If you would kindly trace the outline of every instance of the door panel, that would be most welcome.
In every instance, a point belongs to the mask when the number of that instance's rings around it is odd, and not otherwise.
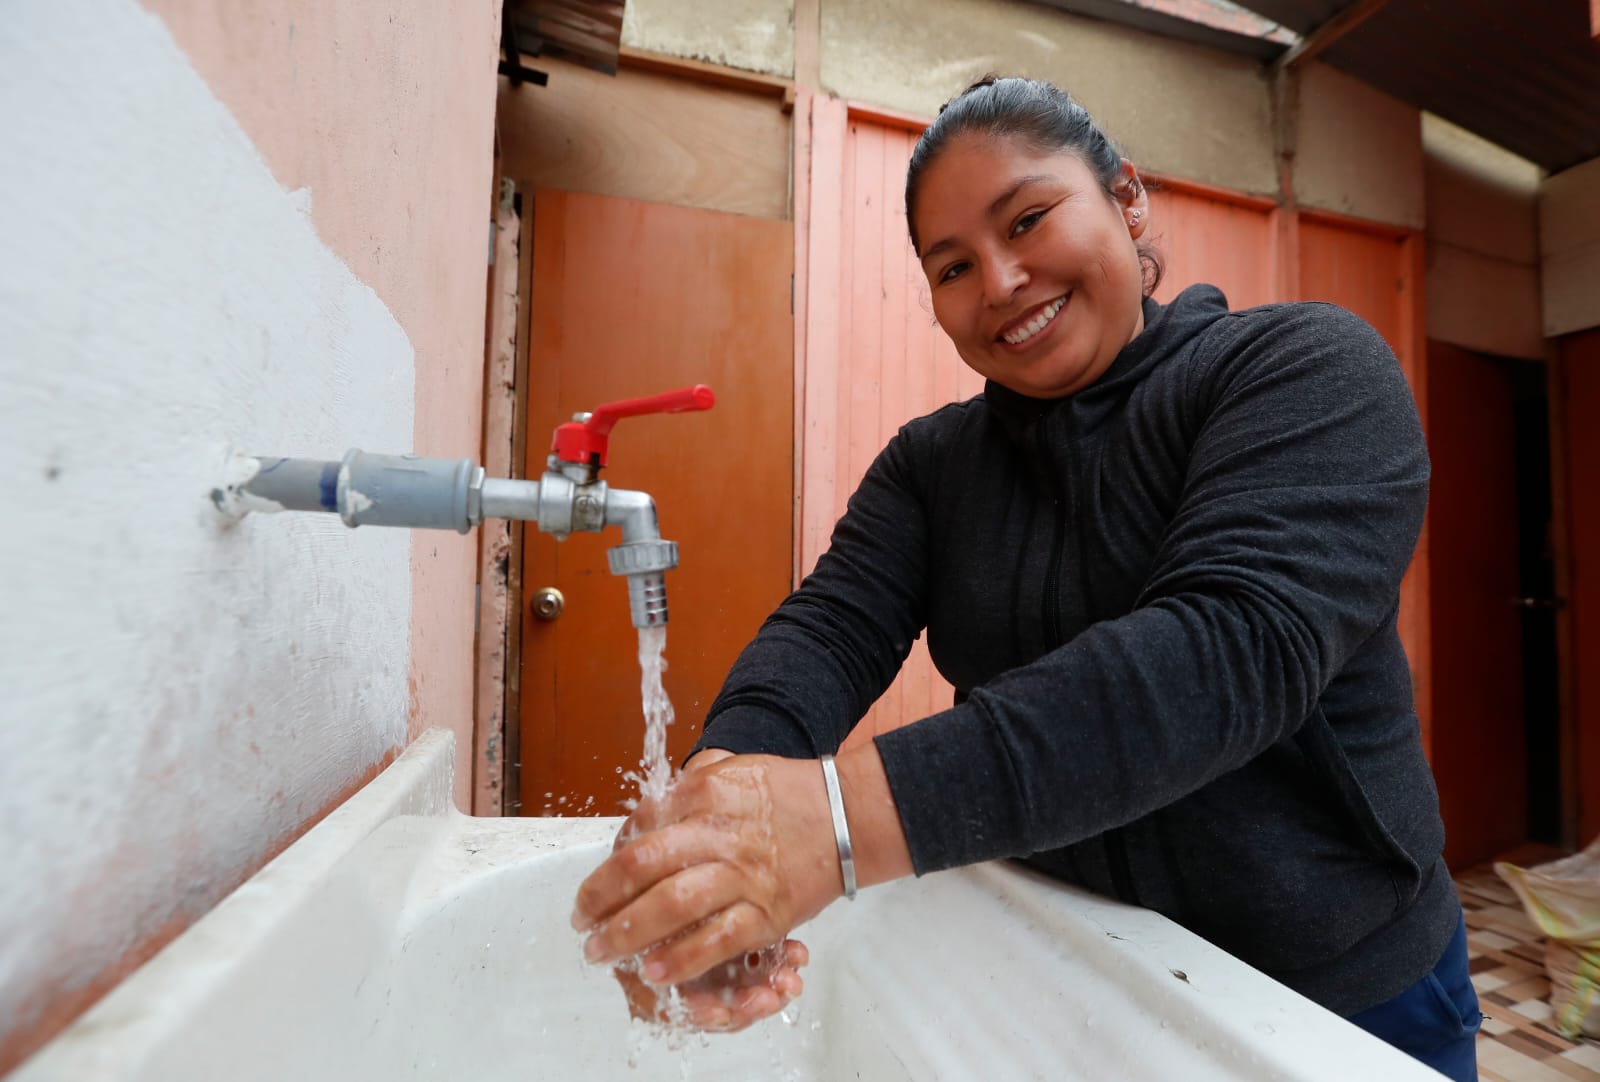
[[[1432,759],[1446,830],[1446,861],[1452,867],[1464,867],[1490,859],[1525,841],[1527,822],[1527,760],[1523,688],[1522,617],[1515,603],[1520,594],[1514,378],[1510,367],[1440,342],[1428,343],[1430,440],[1433,469],[1430,504],[1435,542],[1431,550],[1434,681],[1434,733]]]
[[[1567,742],[1576,764],[1568,775],[1578,784],[1578,823],[1575,841],[1581,845],[1600,836],[1600,422],[1600,328],[1563,338],[1560,349],[1566,376],[1565,401],[1560,404],[1565,416],[1567,518],[1570,524],[1569,547],[1571,565],[1569,573],[1573,730]]]
[[[624,419],[612,433],[606,479],[613,486],[647,491],[655,498],[663,537],[678,542],[680,566],[666,575],[669,609],[665,685],[679,719],[669,732],[668,753],[677,762],[697,737],[703,716],[737,654],[789,589],[793,538],[792,226],[785,222],[601,196],[541,190],[534,195],[526,477],[542,474],[554,426],[603,402],[705,383],[717,393],[712,411]],[[640,762],[644,738],[636,634],[629,621],[626,581],[608,573],[605,550],[621,540],[615,528],[558,542],[531,527],[526,534],[522,583],[526,601],[541,587],[555,586],[565,594],[566,610],[551,623],[521,611],[521,795],[524,814],[621,814],[638,789],[621,776]]]

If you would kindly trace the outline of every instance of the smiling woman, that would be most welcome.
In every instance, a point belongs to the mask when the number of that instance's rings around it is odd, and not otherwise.
[[[1041,82],[989,78],[954,99],[922,136],[907,171],[907,221],[940,325],[967,366],[987,378],[983,394],[905,425],[868,470],[815,570],[769,619],[730,672],[683,778],[664,799],[641,803],[613,857],[583,884],[574,917],[597,963],[643,954],[643,976],[660,985],[683,985],[742,952],[770,945],[857,886],[999,858],[1021,858],[1049,875],[1162,913],[1287,985],[1457,1079],[1475,1078],[1476,1001],[1467,974],[1461,910],[1440,856],[1443,834],[1396,624],[1398,591],[1424,516],[1429,464],[1413,399],[1392,353],[1368,324],[1330,304],[1288,304],[1231,312],[1218,289],[1195,285],[1164,306],[1150,299],[1160,267],[1140,249],[1151,211],[1139,174],[1068,94]],[[956,690],[956,706],[839,752],[840,744],[889,683],[924,629],[933,661]],[[693,1018],[709,1028],[740,1028],[798,995],[805,948],[790,941],[764,987],[692,990]]]
[[[918,253],[929,283],[935,316],[968,367],[1018,393],[1045,398],[1070,394],[1093,383],[1143,327],[1140,264],[1134,241],[1144,231],[1148,200],[1131,163],[1120,162],[1109,192],[1075,151],[1036,150],[1014,138],[963,132],[944,145],[939,156],[920,170],[914,157],[907,204],[917,232],[940,238]]]

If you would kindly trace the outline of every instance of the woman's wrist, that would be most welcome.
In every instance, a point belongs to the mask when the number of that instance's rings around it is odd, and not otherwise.
[[[835,760],[848,827],[857,887],[865,887],[913,874],[913,866],[903,828],[883,764],[875,743],[870,742],[842,753]]]
[[[684,772],[701,769],[728,758],[733,757],[735,753],[727,749],[712,747],[706,747],[692,754],[684,763],[682,768]]]

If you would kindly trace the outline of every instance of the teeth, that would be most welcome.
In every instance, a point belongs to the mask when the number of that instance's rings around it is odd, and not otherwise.
[[[1017,345],[1027,340],[1037,333],[1050,323],[1065,303],[1067,297],[1063,296],[1045,307],[1038,316],[1016,331],[1004,336],[1004,340],[1010,344]]]

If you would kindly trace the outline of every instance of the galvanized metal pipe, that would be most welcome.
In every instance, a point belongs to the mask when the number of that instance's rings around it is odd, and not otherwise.
[[[580,483],[554,467],[539,481],[491,479],[470,459],[457,460],[373,454],[352,449],[340,462],[280,457],[237,458],[229,465],[228,480],[211,494],[219,510],[236,515],[257,511],[316,511],[337,513],[349,527],[365,525],[449,529],[464,533],[488,517],[531,522],[561,540],[575,530],[597,532],[611,525],[621,528],[622,543],[607,550],[611,573],[627,577],[631,620],[638,629],[665,625],[668,617],[664,572],[677,566],[677,545],[660,537],[655,505],[648,493],[610,488],[602,481]]]

